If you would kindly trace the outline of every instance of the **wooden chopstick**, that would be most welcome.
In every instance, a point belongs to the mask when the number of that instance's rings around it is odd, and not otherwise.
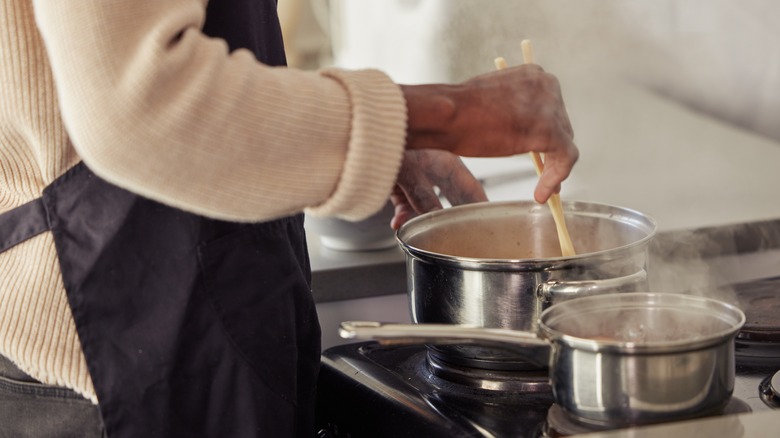
[[[559,240],[562,256],[574,256],[576,253],[565,222],[564,214],[559,193],[554,193],[549,199],[547,203],[553,216]],[[523,40],[521,43],[524,63],[534,63],[534,58],[533,51],[530,40]],[[541,176],[544,169],[544,164],[540,153],[531,151],[531,157],[538,176]],[[499,70],[507,68],[507,64],[504,58],[498,57],[495,61],[496,68]]]

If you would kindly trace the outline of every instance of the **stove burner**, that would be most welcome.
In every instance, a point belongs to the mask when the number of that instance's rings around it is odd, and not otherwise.
[[[780,306],[780,276],[732,285],[738,299],[738,305],[746,313],[746,323],[738,334],[735,341],[737,363],[744,365],[762,367],[773,367],[780,366],[780,321],[777,316],[777,310]]]
[[[614,429],[614,427],[603,425],[599,425],[582,422],[568,414],[557,404],[553,404],[548,411],[547,419],[542,427],[542,438],[556,438],[602,431]],[[747,403],[733,396],[727,405],[718,411],[700,415],[692,418],[702,418],[714,416],[731,415],[749,413],[753,411]]]
[[[765,404],[774,409],[780,409],[780,370],[774,374],[768,377],[762,381],[759,388],[760,390],[760,397]]]
[[[551,391],[548,370],[516,371],[495,370],[466,367],[450,363],[442,359],[432,351],[428,350],[427,363],[433,375],[443,380],[471,388],[478,388],[482,389],[515,393],[535,393]]]
[[[517,372],[547,370],[546,363],[550,353],[550,347],[546,345],[542,346],[525,347],[526,354],[521,354],[514,350],[509,350],[497,347],[490,347],[475,345],[426,345],[431,355],[435,356],[444,362],[466,368],[500,371],[510,371]],[[542,360],[541,364],[533,361],[529,358],[536,358]]]
[[[777,310],[780,306],[780,277],[766,279],[738,284],[734,286],[739,301],[739,305],[746,314],[746,322],[736,338],[756,342],[780,342],[780,322],[777,317]]]

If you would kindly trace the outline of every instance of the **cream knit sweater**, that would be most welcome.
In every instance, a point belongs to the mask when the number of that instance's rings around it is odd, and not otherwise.
[[[229,52],[224,41],[205,37],[201,32],[207,0],[0,0],[0,213],[39,197],[44,187],[81,160],[104,179],[158,201],[210,217],[240,221],[262,221],[302,211],[354,219],[365,217],[384,205],[400,165],[406,131],[406,107],[399,87],[380,72],[331,70],[315,73],[260,65],[248,51]],[[45,233],[0,254],[0,354],[12,359],[22,370],[45,383],[69,387],[97,402],[68,306],[51,234]]]

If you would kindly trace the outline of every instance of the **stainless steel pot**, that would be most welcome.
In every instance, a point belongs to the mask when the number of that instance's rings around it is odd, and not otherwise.
[[[655,222],[644,214],[624,208],[586,202],[563,202],[565,217],[578,256],[561,257],[554,221],[548,207],[531,201],[513,201],[470,204],[427,213],[411,220],[399,229],[396,236],[406,254],[408,293],[412,320],[417,323],[464,324],[479,327],[534,331],[541,312],[553,303],[579,296],[615,292],[647,290],[647,246],[657,230]],[[458,345],[433,347],[442,360],[476,368],[511,370],[538,368],[526,356],[544,353],[526,351],[521,355],[491,348]]]
[[[734,387],[735,375],[734,338],[745,321],[745,314],[734,306],[717,300],[689,295],[642,293],[622,293],[579,298],[553,305],[541,314],[538,333],[442,324],[382,324],[371,322],[344,322],[341,327],[342,336],[348,338],[379,339],[383,343],[411,343],[434,342],[441,344],[468,343],[495,346],[520,351],[539,345],[551,345],[552,353],[549,357],[549,375],[556,402],[567,415],[578,422],[614,427],[675,420],[706,414],[723,408],[729,400]]]

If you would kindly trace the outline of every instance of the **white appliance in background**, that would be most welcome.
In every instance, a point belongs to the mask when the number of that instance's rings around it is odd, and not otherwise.
[[[349,69],[377,68],[385,72],[397,82],[409,84],[432,82],[447,82],[449,78],[441,46],[443,20],[451,6],[448,0],[330,0],[331,14],[331,35],[334,57],[334,65]]]

